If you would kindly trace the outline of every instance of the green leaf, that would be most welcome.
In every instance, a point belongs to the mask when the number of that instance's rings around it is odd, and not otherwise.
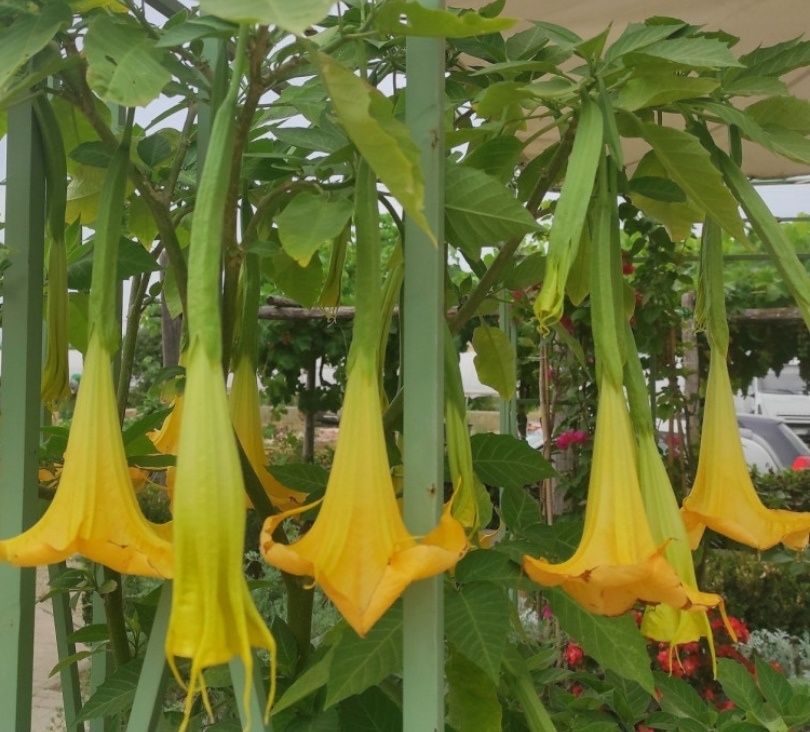
[[[445,615],[447,639],[457,650],[483,670],[494,684],[498,683],[501,663],[508,639],[507,629],[510,622],[511,604],[505,590],[491,583],[476,583],[462,586],[459,590],[448,589],[445,596]]]
[[[538,228],[533,218],[501,182],[481,171],[468,167],[448,164],[446,169],[445,192],[445,226],[448,240],[473,258],[478,260],[481,246],[493,246],[510,239],[520,237]]]
[[[620,88],[616,103],[619,108],[631,111],[653,106],[663,106],[676,101],[707,96],[719,87],[719,81],[711,78],[682,76],[678,75],[668,68],[658,70],[642,71],[634,75]]]
[[[652,176],[641,176],[635,175],[629,183],[629,187],[630,191],[654,200],[672,203],[679,203],[686,202],[686,196],[681,188],[675,183],[667,178]]]
[[[639,121],[638,126],[644,139],[650,144],[659,160],[675,183],[686,193],[690,202],[710,215],[732,236],[741,241],[747,240],[734,198],[725,186],[721,174],[713,165],[709,153],[701,145],[697,138],[686,132]]]
[[[333,4],[332,0],[250,0],[200,0],[200,8],[205,12],[235,23],[274,25],[297,35],[303,35],[307,29],[325,18]]]
[[[158,133],[146,137],[138,141],[137,150],[139,156],[147,166],[153,168],[162,162],[168,159],[172,154],[173,148],[171,143],[164,134]]]
[[[4,87],[12,78],[18,69],[25,65],[34,55],[44,48],[57,32],[70,23],[72,15],[70,10],[63,2],[48,2],[39,13],[21,14],[11,24],[0,31],[0,88]]]
[[[549,43],[549,37],[543,29],[534,24],[527,29],[511,35],[506,42],[506,55],[508,59],[516,61],[533,58],[538,51]]]
[[[119,241],[117,268],[117,280],[127,279],[136,274],[158,271],[159,266],[155,258],[138,243],[123,237]],[[88,244],[83,245],[80,257],[71,263],[68,268],[68,282],[70,289],[83,290],[89,290],[92,276],[94,241],[91,240]]]
[[[169,48],[182,45],[197,39],[215,36],[225,37],[236,34],[237,29],[232,23],[226,22],[212,16],[205,16],[188,19],[178,25],[174,25],[163,32],[156,44],[157,48]]]
[[[673,241],[681,241],[691,233],[693,225],[703,218],[702,212],[687,200],[682,203],[663,202],[654,198],[645,196],[633,189],[633,181],[637,178],[651,178],[666,179],[666,170],[660,162],[653,151],[649,151],[639,162],[633,178],[630,182],[631,198],[634,204],[648,216],[664,225]]]
[[[719,658],[717,664],[717,678],[725,693],[737,706],[746,711],[755,714],[758,718],[763,712],[764,702],[752,676],[747,669],[738,662],[725,658]]]
[[[320,465],[313,463],[288,463],[277,465],[271,465],[268,470],[277,480],[290,489],[304,492],[312,496],[323,495],[328,479],[328,472]]]
[[[521,578],[521,568],[505,554],[486,550],[476,550],[468,553],[456,566],[455,578],[458,583],[463,584],[474,582],[491,582],[513,588]]]
[[[80,643],[87,644],[109,640],[109,630],[106,623],[98,623],[85,626],[75,631],[68,636],[67,641],[70,643]]]
[[[327,690],[324,707],[327,708],[347,698],[378,684],[390,675],[399,671],[402,664],[402,631],[403,617],[401,603],[397,603],[374,625],[365,638],[361,638],[352,630],[346,629],[335,646],[333,658],[327,683]]]
[[[353,732],[402,732],[402,712],[395,702],[379,688],[372,686],[361,694],[347,699],[339,705],[340,729],[349,730]]]
[[[783,128],[804,134],[810,133],[810,101],[790,96],[774,96],[756,102],[745,109],[745,113],[760,125],[766,127],[770,125],[776,125]]]
[[[623,31],[619,37],[607,50],[605,54],[605,61],[611,62],[620,58],[624,55],[641,49],[652,44],[663,40],[684,27],[684,23],[670,23],[659,25],[649,25],[641,23],[631,23]]]
[[[96,651],[80,651],[63,658],[49,671],[49,678],[60,672],[65,668],[93,655],[97,652],[106,652],[106,649],[101,648]]]
[[[789,41],[779,43],[769,47],[760,47],[739,59],[748,69],[744,72],[744,76],[773,76],[777,77],[795,69],[810,63],[810,41],[801,41],[799,37]]]
[[[525,488],[516,490],[505,490],[501,497],[500,509],[502,518],[510,530],[518,531],[540,523],[541,519],[541,512],[539,503],[529,493]]]
[[[548,598],[553,612],[563,630],[582,645],[584,651],[606,669],[610,670],[623,677],[636,682],[649,693],[653,693],[654,685],[646,643],[631,617],[627,615],[616,617],[595,616],[586,611],[564,592],[558,589],[548,588],[543,591]]]
[[[302,267],[293,259],[282,250],[277,250],[268,260],[274,280],[281,290],[288,296],[304,307],[310,307],[317,301],[322,288],[324,276],[320,256],[315,252],[306,267]]]
[[[529,548],[528,552],[534,556],[541,556],[553,561],[564,561],[571,557],[577,549],[583,530],[582,522],[578,520],[557,520],[552,526],[536,522],[532,525],[523,528],[521,532],[524,542]]]
[[[656,671],[654,673],[655,685],[660,693],[660,703],[662,710],[677,717],[691,719],[700,724],[701,729],[708,730],[707,724],[709,719],[707,706],[692,686],[681,679]]]
[[[513,271],[508,274],[504,280],[504,284],[507,288],[520,290],[528,288],[538,284],[542,281],[545,269],[545,255],[541,252],[534,252],[518,262]]]
[[[320,127],[277,127],[272,129],[274,136],[283,143],[306,150],[319,151],[330,153],[336,152],[349,144],[348,140],[339,128],[335,127],[328,129]]]
[[[137,239],[146,248],[150,248],[158,232],[157,225],[148,204],[142,197],[133,195],[129,201],[129,215],[127,221],[127,231]]]
[[[172,407],[167,407],[149,413],[131,422],[122,432],[122,439],[125,446],[145,435],[149,432],[159,427],[165,419],[172,412]]]
[[[136,21],[126,18],[114,19],[104,13],[95,16],[89,25],[84,48],[88,63],[87,80],[90,86],[101,98],[110,103],[133,107],[146,105],[158,96],[164,87],[171,79],[171,74],[161,63],[163,52],[155,48],[154,42]]]
[[[725,80],[722,85],[722,89],[732,96],[758,96],[787,95],[790,93],[786,84],[779,79],[766,76],[744,76],[740,78],[731,80]]]
[[[411,35],[429,37],[461,38],[499,32],[510,28],[516,24],[516,19],[499,17],[489,18],[474,12],[456,13],[444,10],[430,9],[415,1],[397,0],[390,0],[380,6],[374,19],[375,25],[381,32],[396,35]]]
[[[131,707],[140,675],[143,660],[139,658],[133,660],[117,669],[106,679],[99,686],[89,699],[84,704],[75,720],[76,724],[92,719],[103,718],[109,718]]]
[[[333,240],[342,232],[352,214],[353,208],[352,202],[347,198],[331,198],[326,195],[305,191],[299,193],[293,198],[276,218],[280,240],[285,252],[302,267],[306,267],[314,253],[324,244]]]
[[[764,697],[778,713],[784,716],[789,714],[791,700],[796,696],[786,677],[774,669],[767,663],[756,657],[755,662],[756,673],[759,689]]]
[[[478,666],[457,651],[451,651],[445,669],[448,687],[447,703],[448,707],[448,722],[455,730],[474,730],[478,732],[502,732],[502,709],[498,698],[497,687]]]
[[[424,184],[420,164],[419,151],[412,139],[406,126],[394,117],[392,104],[386,97],[358,77],[350,70],[327,55],[317,53],[315,62],[327,88],[339,120],[347,134],[379,178],[397,199],[414,222],[435,241],[435,234],[431,230],[424,213]]]
[[[517,365],[515,348],[509,338],[500,328],[481,324],[473,331],[472,344],[475,351],[474,364],[478,377],[482,383],[491,387],[496,390],[502,399],[509,400],[515,394],[517,377]]]
[[[513,176],[523,149],[523,143],[514,136],[499,136],[484,142],[471,150],[462,163],[466,166],[475,168],[503,182],[510,180]]]
[[[106,169],[109,165],[111,160],[111,154],[108,148],[99,140],[95,140],[82,143],[73,149],[69,155],[70,159],[81,165]]]
[[[76,164],[71,171],[71,179],[67,188],[66,222],[73,222],[80,218],[82,225],[92,226],[98,214],[99,199],[107,169]]]
[[[525,442],[510,435],[489,433],[482,433],[471,436],[471,446],[474,469],[480,480],[489,485],[509,489],[519,489],[526,485],[533,484],[547,477],[552,477],[555,473],[551,466],[538,451],[533,449]]]
[[[272,710],[273,716],[301,701],[325,686],[330,677],[330,670],[334,653],[334,647],[323,650],[319,655],[310,658],[310,664],[295,680],[274,703]]]
[[[743,66],[734,56],[726,44],[719,40],[715,39],[696,37],[682,37],[659,41],[632,53],[634,57],[657,59],[697,69],[713,69],[739,67]]]

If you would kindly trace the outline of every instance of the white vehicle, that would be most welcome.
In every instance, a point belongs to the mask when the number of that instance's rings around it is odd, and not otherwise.
[[[738,412],[757,414],[782,419],[806,442],[810,444],[810,385],[800,376],[798,364],[790,363],[783,367],[778,376],[772,369],[763,377],[755,378],[744,398],[738,398]]]

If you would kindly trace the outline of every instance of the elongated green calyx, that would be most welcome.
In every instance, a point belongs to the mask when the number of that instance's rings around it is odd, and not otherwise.
[[[104,179],[96,223],[93,256],[93,268],[88,311],[89,331],[98,330],[105,348],[110,353],[117,351],[120,341],[120,327],[117,317],[117,263],[119,242],[123,231],[123,213],[126,194],[132,119],[130,114],[121,143],[113,154]]]
[[[586,96],[582,103],[572,151],[560,197],[555,212],[551,230],[543,286],[533,307],[542,329],[546,329],[559,320],[562,314],[564,297],[567,279],[576,257],[594,184],[594,179],[603,150],[603,117],[598,105]]]
[[[704,223],[701,241],[699,284],[700,306],[698,310],[698,322],[704,327],[711,346],[725,357],[729,343],[729,331],[726,311],[723,274],[722,233],[718,224],[712,218],[707,218]]]
[[[67,256],[65,245],[65,221],[67,178],[65,150],[59,126],[50,104],[45,96],[37,96],[33,102],[44,150],[45,170],[47,189],[47,236],[49,241],[46,322],[46,359],[42,374],[41,397],[45,403],[54,403],[65,397],[69,390],[67,315],[68,311]]]
[[[230,168],[235,126],[235,112],[244,62],[249,29],[244,25],[240,30],[231,78],[227,93],[216,113],[197,195],[191,229],[188,286],[188,326],[190,342],[200,339],[210,359],[220,360],[222,352],[222,324],[220,310],[220,267],[224,228],[224,206],[230,182],[226,173]]]
[[[597,183],[597,195],[590,212],[589,223],[592,228],[590,254],[591,265],[590,280],[591,321],[595,347],[598,373],[611,381],[614,386],[621,386],[623,377],[624,347],[624,322],[622,293],[620,244],[618,233],[618,221],[615,215],[615,200],[609,180],[608,163],[604,157],[601,162]]]

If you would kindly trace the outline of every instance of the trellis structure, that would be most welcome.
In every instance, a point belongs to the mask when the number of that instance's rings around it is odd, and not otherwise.
[[[9,110],[6,241],[15,243],[3,291],[3,375],[0,396],[0,468],[3,485],[0,536],[15,535],[34,523],[38,514],[37,460],[42,414],[39,396],[40,364],[42,360],[42,307],[45,185],[42,150],[30,99]],[[404,379],[410,385],[404,403],[405,428],[410,435],[405,451],[405,520],[412,534],[425,534],[437,521],[442,503],[443,425],[442,418],[443,386],[442,358],[444,277],[444,247],[437,247],[416,225],[406,224],[404,320],[420,326],[406,329]],[[444,632],[441,576],[419,582],[406,592],[404,635],[404,726],[413,732],[444,728],[443,691]],[[407,124],[421,151],[425,183],[425,213],[433,231],[443,241],[443,143],[444,47],[442,39],[412,38],[407,44]],[[18,732],[31,729],[31,702],[34,630],[34,571],[1,563],[0,582],[4,589],[0,599],[0,704]],[[163,646],[170,605],[170,582],[162,591],[127,730],[134,732],[150,730],[156,722],[166,670]],[[68,639],[73,627],[66,595],[53,596],[59,654],[62,659],[76,652]],[[61,676],[66,721],[70,726],[82,705],[75,663],[62,669]],[[185,8],[173,0],[147,0],[147,5],[167,17]],[[251,732],[263,731],[261,694],[252,694]],[[105,657],[95,654],[91,683],[94,688],[105,678]],[[249,682],[261,686],[261,679],[246,680],[240,664],[230,666],[236,689]],[[105,732],[110,723],[101,719],[90,721],[90,732]],[[445,0],[420,0],[425,7],[442,10]],[[211,115],[201,104],[201,128]],[[51,577],[58,576],[59,567],[52,567]]]

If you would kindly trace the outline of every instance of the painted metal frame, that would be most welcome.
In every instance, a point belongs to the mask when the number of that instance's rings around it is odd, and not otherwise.
[[[443,403],[444,386],[442,369],[445,254],[443,230],[444,146],[443,142],[444,40],[411,37],[407,42],[407,123],[420,149],[425,181],[425,208],[436,242],[411,222],[406,222],[404,317],[405,343],[404,380],[408,385],[404,406],[405,520],[411,532],[424,535],[436,524],[442,507]],[[11,536],[30,526],[38,517],[37,469],[41,416],[39,393],[42,352],[42,313],[45,187],[41,143],[29,99],[9,110],[6,238],[12,265],[4,275],[3,312],[3,370],[0,392],[0,536]],[[415,583],[405,594],[403,715],[405,732],[425,732],[444,729],[444,647],[443,580],[439,577]],[[0,650],[0,704],[18,732],[30,731],[35,597],[34,571],[0,563]],[[171,600],[171,582],[162,589],[127,730],[141,732],[153,729],[157,723],[167,673],[163,648]],[[72,619],[66,595],[53,597],[59,656],[64,659],[76,651],[71,641]],[[233,664],[230,669],[238,700],[245,682],[254,685],[250,732],[263,731],[261,678],[245,679],[241,665]],[[80,712],[81,698],[75,664],[61,671],[65,711],[68,723]],[[146,0],[151,7],[167,16],[183,8],[174,0]],[[102,658],[93,664],[93,687],[101,683],[107,672]],[[104,732],[110,720],[92,720],[90,732]],[[444,9],[444,0],[421,0],[426,7]],[[50,568],[51,580],[64,570],[63,564]],[[240,707],[240,717],[245,724],[245,710]]]

